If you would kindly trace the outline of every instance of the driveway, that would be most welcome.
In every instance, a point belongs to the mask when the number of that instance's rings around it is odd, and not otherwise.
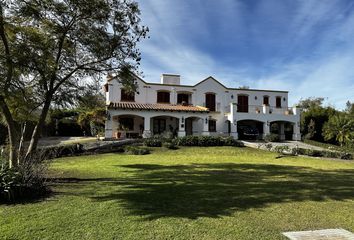
[[[296,147],[300,148],[318,150],[327,150],[328,152],[328,149],[326,149],[319,147],[307,144],[303,142],[299,141],[284,141],[282,142],[271,142],[271,143],[273,147],[280,146],[287,146],[290,148],[296,148]],[[263,149],[266,142],[262,141],[243,140],[240,141],[243,142],[245,146],[255,148],[259,148]]]

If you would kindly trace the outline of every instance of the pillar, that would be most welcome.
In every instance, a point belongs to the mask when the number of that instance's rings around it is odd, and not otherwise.
[[[150,122],[151,118],[149,117],[144,117],[144,127],[143,138],[148,138],[152,136],[151,132],[150,128],[151,130],[151,126]]]
[[[185,120],[183,116],[179,119],[179,124],[178,137],[182,137],[186,136],[185,125]]]
[[[300,126],[300,122],[296,122],[298,123],[294,123],[293,126],[293,140],[296,141],[300,141],[301,139]]]
[[[209,118],[206,116],[207,117],[203,118],[203,128],[202,135],[207,136],[211,135],[210,134],[209,129]]]
[[[232,123],[231,121],[231,131],[230,135],[235,139],[238,139],[237,124],[236,118]]]
[[[285,140],[285,127],[284,123],[279,123],[279,132],[280,140]]]
[[[266,135],[270,134],[270,122],[268,121],[266,122],[264,122],[263,125],[263,139],[264,139]]]
[[[113,134],[113,127],[112,120],[109,116],[109,119],[108,116],[105,122],[105,139],[112,139],[114,137]]]

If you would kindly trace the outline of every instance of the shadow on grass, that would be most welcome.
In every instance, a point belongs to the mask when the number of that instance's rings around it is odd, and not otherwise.
[[[165,217],[177,217],[194,219],[200,217],[217,217],[229,215],[236,211],[242,211],[252,208],[261,208],[274,203],[307,201],[305,200],[322,201],[330,199],[342,201],[354,198],[354,170],[327,171],[301,167],[259,164],[207,164],[175,165],[169,166],[153,164],[144,164],[124,165],[123,167],[133,173],[130,177],[109,179],[84,179],[74,181],[88,181],[84,184],[90,184],[91,180],[115,190],[108,193],[98,195],[93,192],[87,193],[94,201],[117,201],[133,215],[143,216],[149,219],[153,219]]]

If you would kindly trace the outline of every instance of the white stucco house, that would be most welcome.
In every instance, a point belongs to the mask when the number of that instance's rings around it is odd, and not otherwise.
[[[162,74],[160,83],[149,83],[136,76],[136,82],[139,90],[134,94],[127,94],[116,77],[109,77],[104,87],[107,107],[107,118],[105,126],[105,139],[120,138],[124,132],[125,137],[147,137],[168,132],[176,136],[195,135],[214,135],[231,136],[237,139],[243,137],[240,133],[245,127],[256,129],[260,139],[272,132],[280,135],[280,139],[300,140],[300,109],[295,107],[288,108],[288,92],[286,91],[233,88],[226,87],[211,76],[194,85],[180,85],[180,75]]]

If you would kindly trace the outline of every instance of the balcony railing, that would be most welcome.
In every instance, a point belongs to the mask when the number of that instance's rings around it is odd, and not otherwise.
[[[273,114],[290,115],[294,115],[294,113],[293,108],[285,107],[281,107],[279,108],[274,106],[260,105],[236,105],[238,114],[239,113],[248,113],[267,114]]]
[[[215,112],[220,112],[221,110],[221,103],[220,102],[216,102],[215,105]],[[203,102],[203,107],[207,107],[205,102]]]

